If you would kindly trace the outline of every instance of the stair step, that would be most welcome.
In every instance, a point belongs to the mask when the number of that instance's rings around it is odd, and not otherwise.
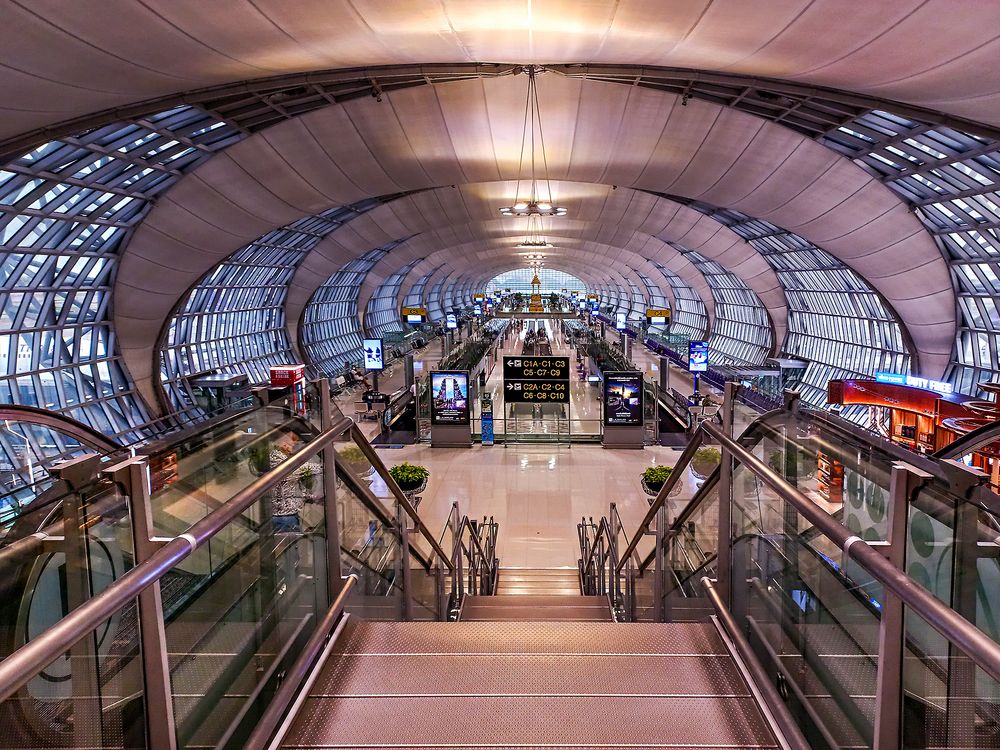
[[[366,623],[351,619],[318,677],[284,741],[284,747],[547,747],[570,748],[652,747],[773,748],[777,745],[715,628],[710,624],[525,623]]]
[[[600,596],[538,595],[524,594],[522,595],[502,595],[479,597],[467,597],[463,605],[461,620],[466,621],[516,621],[533,622],[556,621],[612,621],[612,616],[607,598]]]

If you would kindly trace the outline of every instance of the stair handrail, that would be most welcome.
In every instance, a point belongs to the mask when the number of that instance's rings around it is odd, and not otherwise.
[[[35,638],[0,662],[0,701],[5,701],[61,655],[67,652],[77,643],[220,532],[261,498],[342,435],[354,428],[354,420],[344,417],[307,444],[300,450],[234,495],[230,501],[195,523],[184,533],[169,540],[147,558],[124,574],[97,595],[89,599]]]
[[[614,575],[620,575],[628,560],[635,551],[643,536],[655,520],[659,511],[667,502],[669,495],[680,480],[683,472],[675,469],[663,484],[629,543],[617,562]],[[690,463],[695,453],[701,446],[704,441],[705,435],[704,428],[708,425],[707,421],[702,423],[676,462],[677,467],[686,466]]]
[[[415,525],[415,529],[419,532],[430,545],[433,551],[447,568],[449,572],[454,572],[454,564],[431,531],[420,517],[416,509],[385,467],[357,425],[352,420],[350,431],[355,443],[378,473],[383,480],[399,506]]]
[[[709,436],[718,441],[737,463],[747,468],[824,535],[837,544],[847,558],[854,558],[872,577],[897,596],[902,603],[925,621],[994,679],[1000,681],[1000,645],[972,623],[945,604],[894,565],[879,551],[838,522],[783,477],[717,426],[707,422],[699,428]]]

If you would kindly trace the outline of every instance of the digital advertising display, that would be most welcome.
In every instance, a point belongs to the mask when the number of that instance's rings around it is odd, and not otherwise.
[[[689,341],[689,359],[688,368],[689,372],[706,372],[708,369],[708,355],[709,353],[707,341]]]
[[[364,364],[365,370],[374,371],[384,370],[383,341],[381,338],[365,338],[363,342]]]
[[[431,425],[470,425],[469,390],[469,375],[467,371],[435,371],[430,373],[432,393]]]
[[[626,330],[626,313],[620,312],[616,314],[616,321],[615,326],[617,330],[622,331]]]
[[[626,371],[624,372],[605,372],[604,377],[604,424],[611,426],[641,426],[643,422],[643,381],[641,372]]]
[[[481,304],[476,304],[473,311],[475,316],[481,316],[482,314],[482,308]]]
[[[599,301],[597,300],[591,300],[591,303],[590,301],[592,311],[598,311],[599,309]]]
[[[449,329],[457,329],[458,327],[457,317],[454,313],[449,313],[446,317],[446,327]]]

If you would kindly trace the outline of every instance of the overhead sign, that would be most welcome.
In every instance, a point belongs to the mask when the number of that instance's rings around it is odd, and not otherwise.
[[[379,371],[384,369],[383,342],[382,338],[367,338],[363,340],[364,365],[365,369],[371,371]]]
[[[708,341],[689,341],[689,357],[688,368],[689,372],[707,372],[708,368]]]
[[[945,395],[949,395],[954,393],[954,386],[950,383],[928,379],[911,375],[882,372],[877,372],[875,378],[877,382],[901,385],[933,391]]]
[[[624,371],[622,372],[605,372],[604,377],[604,424],[618,426],[637,426],[643,424],[643,377],[641,372]]]
[[[475,294],[473,298],[475,303],[476,302],[481,302],[485,300],[485,295],[481,294]]]
[[[401,315],[407,323],[414,324],[421,324],[427,320],[427,307],[403,307],[401,310]]]
[[[568,357],[548,356],[503,356],[504,398],[506,403],[528,402],[533,403],[568,403],[570,390],[569,384],[570,370],[570,361]]]
[[[650,324],[662,324],[669,323],[671,314],[670,309],[656,309],[650,308],[646,310],[646,316]]]

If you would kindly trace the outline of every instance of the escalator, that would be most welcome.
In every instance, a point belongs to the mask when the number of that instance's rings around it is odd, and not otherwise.
[[[606,534],[590,528],[581,564],[585,582],[598,591],[608,591],[621,616],[633,620],[681,621],[713,609],[704,584],[726,576],[734,621],[813,748],[877,747],[879,728],[889,721],[879,713],[879,698],[887,683],[878,668],[886,654],[886,616],[895,624],[901,650],[893,661],[901,706],[897,734],[908,747],[1000,748],[1000,683],[972,661],[932,620],[898,604],[898,596],[853,555],[853,548],[880,549],[905,574],[907,591],[928,592],[962,618],[978,638],[994,645],[1000,638],[1000,612],[994,601],[1000,580],[996,512],[998,498],[984,486],[984,478],[954,465],[912,454],[829,414],[793,408],[760,417],[731,447],[737,462],[728,477],[721,466],[693,492],[683,490],[679,476],[664,487],[650,537],[630,537],[617,525],[603,522]],[[721,547],[720,494],[727,485],[732,491],[729,542]],[[687,473],[699,446],[693,445],[673,471]],[[711,425],[700,433],[719,444],[725,433]],[[726,550],[727,569],[719,571],[720,548]],[[798,502],[776,489],[782,482]]]

